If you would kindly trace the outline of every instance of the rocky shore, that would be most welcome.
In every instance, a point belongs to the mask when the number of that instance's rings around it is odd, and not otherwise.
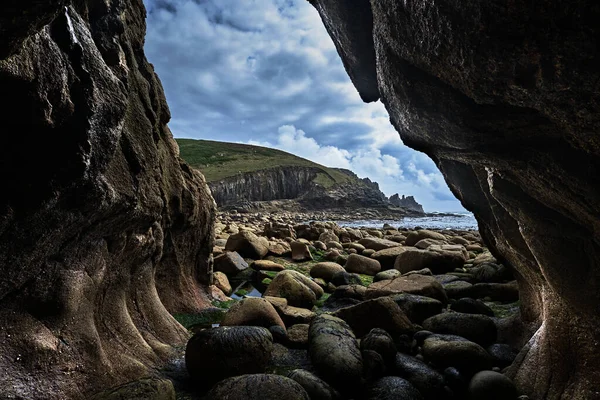
[[[257,201],[249,201],[239,202],[233,205],[221,207],[220,217],[226,220],[240,221],[255,221],[259,223],[270,222],[268,218],[263,215],[276,215],[276,220],[291,223],[296,223],[308,221],[350,221],[372,219],[393,221],[406,217],[421,217],[433,215],[419,211],[412,210],[407,208],[388,205],[379,206],[319,208],[308,207],[293,199],[287,200]],[[445,215],[439,213],[435,215]]]
[[[194,335],[187,344],[183,361],[174,364],[168,372],[180,397],[194,399],[437,399],[518,399],[516,388],[502,373],[515,359],[522,340],[513,328],[518,313],[519,293],[511,271],[496,260],[483,244],[478,231],[399,229],[387,224],[380,229],[357,229],[343,228],[332,222],[297,223],[305,217],[283,213],[266,216],[258,214],[220,213],[216,227],[212,286],[213,306],[197,314],[175,315]]]

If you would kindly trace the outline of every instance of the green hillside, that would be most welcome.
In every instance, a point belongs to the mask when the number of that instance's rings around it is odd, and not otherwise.
[[[319,168],[323,172],[318,174],[315,182],[325,187],[329,187],[336,183],[340,183],[357,179],[341,170],[326,167],[283,151],[257,146],[233,143],[204,140],[182,139],[176,139],[180,149],[180,155],[187,163],[201,171],[209,182],[218,180],[241,173],[261,170],[270,168],[286,166],[298,166]]]

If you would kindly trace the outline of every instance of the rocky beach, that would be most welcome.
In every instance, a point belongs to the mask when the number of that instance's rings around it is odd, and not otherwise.
[[[174,363],[167,374],[174,380],[178,398],[201,399],[407,399],[517,399],[517,389],[502,373],[510,366],[524,340],[518,328],[519,293],[512,271],[496,259],[485,246],[477,230],[433,230],[400,228],[387,224],[377,228],[344,228],[331,221],[315,221],[300,223],[307,215],[220,212],[216,223],[213,272],[212,306],[196,314],[175,315],[194,335],[187,345],[184,360]]]

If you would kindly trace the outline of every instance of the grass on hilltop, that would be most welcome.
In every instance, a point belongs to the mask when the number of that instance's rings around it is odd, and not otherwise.
[[[200,170],[204,175],[208,182],[217,181],[241,173],[257,171],[276,167],[291,166],[297,166],[317,168],[321,170],[314,181],[327,189],[335,184],[356,180],[357,179],[340,170],[326,167],[283,151],[257,146],[233,143],[204,140],[182,139],[176,139],[180,149],[180,155],[189,165]]]

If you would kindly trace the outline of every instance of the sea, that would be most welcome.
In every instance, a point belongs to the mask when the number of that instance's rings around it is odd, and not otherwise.
[[[361,227],[370,228],[382,228],[384,224],[388,224],[398,228],[405,228],[412,229],[416,227],[420,227],[426,229],[433,229],[478,230],[478,225],[473,213],[463,211],[461,212],[448,212],[440,213],[436,212],[430,213],[424,217],[407,217],[397,220],[378,220],[374,219],[366,220],[340,221],[336,221],[339,226],[355,228]]]

